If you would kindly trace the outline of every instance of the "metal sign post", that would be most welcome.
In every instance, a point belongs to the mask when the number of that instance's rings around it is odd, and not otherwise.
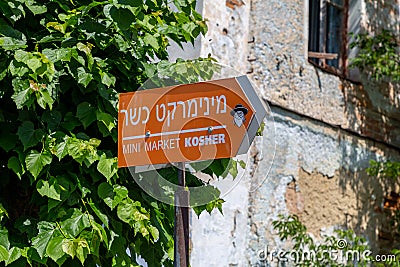
[[[178,182],[180,187],[175,193],[175,212],[174,235],[174,267],[189,267],[189,202],[189,191],[185,190],[186,185],[185,176],[185,163],[181,161],[178,171]]]

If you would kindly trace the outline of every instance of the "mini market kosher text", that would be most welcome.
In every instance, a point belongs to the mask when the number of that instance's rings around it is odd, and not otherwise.
[[[197,147],[213,145],[222,144],[226,143],[225,138],[225,134],[215,134],[211,135],[193,136],[184,138],[182,144],[180,144],[181,138],[175,138],[152,140],[145,141],[126,144],[123,145],[123,154],[131,154],[139,152],[143,150],[148,152],[151,151],[166,150],[179,148],[183,144],[184,147]]]

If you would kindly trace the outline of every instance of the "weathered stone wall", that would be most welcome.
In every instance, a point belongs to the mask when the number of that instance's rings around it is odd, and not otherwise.
[[[281,241],[273,231],[271,223],[280,214],[297,213],[316,240],[338,228],[350,227],[367,238],[375,253],[396,241],[391,238],[386,214],[382,207],[384,197],[397,188],[393,184],[368,177],[364,171],[370,159],[391,159],[400,160],[400,85],[387,82],[373,82],[366,75],[362,76],[362,84],[355,84],[314,67],[307,60],[307,0],[228,0],[224,1],[209,1],[204,3],[204,16],[209,19],[209,32],[202,43],[201,55],[205,56],[209,53],[223,63],[231,66],[243,73],[248,73],[259,90],[260,95],[271,104],[276,123],[269,123],[264,137],[256,140],[256,144],[247,156],[251,162],[240,183],[225,197],[224,216],[215,211],[211,216],[203,214],[199,219],[192,215],[192,245],[191,263],[193,267],[208,266],[263,266],[258,259],[258,252],[267,245],[272,248],[284,248],[290,245]],[[356,26],[348,27],[353,31],[377,33],[383,28],[389,28],[399,35],[400,15],[400,0],[371,1],[351,0],[351,5],[361,12]],[[276,138],[276,154],[271,144],[268,138]],[[273,155],[275,164],[269,166]]]
[[[250,179],[250,170],[252,166],[251,162],[246,165],[250,168],[242,171],[241,169],[237,179],[241,179],[239,183],[234,187],[230,193],[223,197],[226,202],[223,206],[223,215],[217,211],[213,211],[212,215],[204,213],[198,218],[193,212],[191,222],[191,238],[192,242],[191,261],[191,266],[195,267],[206,266],[247,266],[247,260],[246,256],[248,248],[247,234],[250,230],[248,222],[248,214]],[[202,40],[201,56],[206,57],[210,54],[222,64],[232,67],[240,73],[246,73],[249,67],[248,60],[248,52],[250,13],[250,0],[228,0],[226,1],[204,1],[203,12],[204,17],[207,18],[209,31]],[[245,156],[244,161],[249,162],[249,157]],[[226,186],[232,186],[232,182]]]
[[[313,236],[318,240],[324,235],[331,233],[333,229],[349,227],[367,238],[376,254],[382,242],[394,242],[394,240],[381,240],[378,235],[386,231],[382,227],[387,224],[387,218],[381,208],[385,196],[396,188],[388,181],[380,181],[365,174],[365,170],[368,166],[369,160],[389,157],[400,160],[400,154],[397,149],[389,148],[383,144],[352,135],[351,133],[316,120],[310,119],[305,120],[301,115],[297,115],[275,106],[273,110],[275,117],[275,124],[277,148],[274,163],[268,179],[257,191],[250,196],[249,221],[252,231],[249,236],[249,264],[244,266],[257,266],[258,260],[257,252],[267,245],[271,248],[283,248],[288,245],[279,240],[271,225],[272,221],[278,219],[277,214],[297,214]],[[261,159],[258,164],[255,176],[262,177],[266,167]],[[267,150],[261,143],[260,150]]]
[[[248,66],[247,62],[248,56],[248,42],[249,34],[250,12],[250,1],[246,0],[228,0],[226,1],[204,1],[204,17],[207,18],[209,31],[208,32],[203,40],[201,51],[201,56],[206,57],[210,54],[217,59],[219,63],[233,67],[238,71],[242,73],[246,73]]]
[[[387,82],[373,82],[366,75],[362,76],[362,85],[353,84],[337,76],[327,74],[307,62],[307,1],[275,0],[253,0],[251,14],[251,34],[256,40],[250,49],[251,57],[255,59],[251,65],[253,72],[252,77],[260,89],[263,96],[270,101],[288,109],[355,132],[359,134],[392,144],[400,148],[400,130],[398,126],[400,122],[400,85]],[[352,31],[371,32],[371,34],[378,32],[383,28],[390,29],[400,37],[399,30],[400,20],[399,5],[400,1],[396,0],[384,1],[367,1],[355,0],[351,2],[362,2],[359,9],[353,9],[359,11],[361,31],[350,27]],[[376,10],[371,6],[377,6],[382,8]],[[283,13],[289,19],[282,19]]]

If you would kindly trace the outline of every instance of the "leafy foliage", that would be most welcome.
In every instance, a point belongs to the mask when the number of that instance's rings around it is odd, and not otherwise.
[[[367,34],[357,34],[355,40],[351,45],[351,47],[358,47],[360,50],[356,58],[352,59],[351,66],[359,67],[362,70],[367,70],[371,72],[371,76],[376,80],[380,80],[384,77],[390,78],[394,81],[400,81],[400,47],[398,43],[398,38],[392,33],[386,30],[385,30],[375,36],[370,36]]]
[[[370,160],[370,167],[366,170],[369,175],[378,179],[384,180],[385,183],[388,179],[392,181],[398,185],[400,182],[400,162],[393,161],[389,160],[385,161],[380,161]],[[400,210],[397,208],[390,212],[389,213],[391,222],[394,227],[393,235],[400,235]],[[394,248],[391,252],[396,256],[396,261],[387,260],[385,263],[377,264],[377,266],[398,266],[400,259],[400,250]],[[394,193],[398,195],[398,192]]]
[[[117,93],[136,90],[146,79],[157,71],[174,68],[181,78],[208,72],[207,65],[212,59],[200,59],[200,67],[206,69],[181,69],[168,62],[166,48],[171,40],[179,44],[183,42],[193,42],[196,37],[207,30],[205,22],[194,9],[196,4],[194,0],[132,0],[96,1],[82,0],[72,1],[50,0],[1,0],[0,5],[0,169],[2,181],[0,185],[0,266],[137,266],[136,255],[140,255],[152,266],[171,266],[173,255],[173,207],[157,202],[144,194],[134,182],[126,169],[116,170],[117,116]],[[220,207],[220,201],[212,207]],[[159,60],[158,64],[150,63]]]
[[[356,261],[353,252],[358,252],[358,255],[363,255],[364,252],[370,248],[367,245],[366,240],[362,237],[356,236],[352,230],[337,230],[336,232],[337,236],[328,236],[320,243],[316,243],[313,239],[307,232],[307,228],[301,223],[296,215],[288,215],[290,216],[279,215],[279,219],[272,222],[273,227],[278,233],[279,237],[283,240],[290,239],[293,243],[293,249],[300,253],[293,253],[290,255],[294,256],[295,266],[319,266],[323,267],[328,266],[344,267],[357,265],[358,266],[369,266],[370,258],[365,259],[360,256]],[[339,252],[344,257],[339,257]],[[332,254],[327,252],[336,252]]]
[[[371,167],[367,168],[367,173],[371,176],[387,179],[391,179],[397,182],[400,178],[400,162],[390,161],[390,160],[382,162],[373,160],[371,160],[370,162],[370,166]]]

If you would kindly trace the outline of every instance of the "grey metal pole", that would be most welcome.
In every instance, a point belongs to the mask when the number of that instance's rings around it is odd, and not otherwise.
[[[180,187],[175,193],[175,212],[174,235],[174,267],[189,267],[189,191],[185,190],[186,185],[185,176],[185,162],[180,162],[178,170],[178,184]]]

